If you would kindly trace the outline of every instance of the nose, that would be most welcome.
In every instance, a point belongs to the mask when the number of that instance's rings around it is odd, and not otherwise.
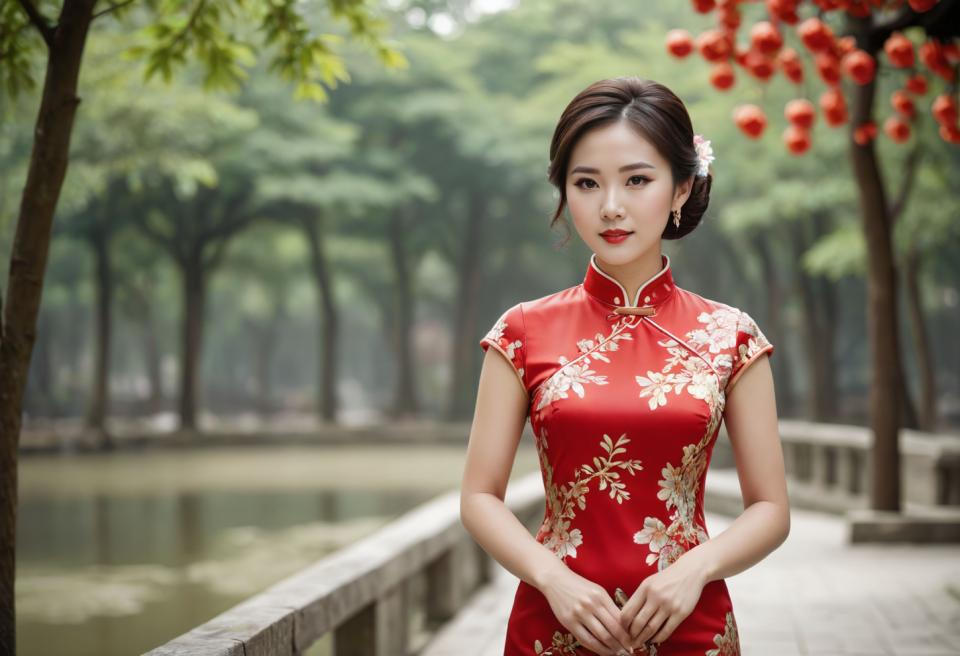
[[[605,197],[603,206],[601,210],[601,215],[605,218],[623,218],[624,212],[616,196],[616,190],[611,188]]]

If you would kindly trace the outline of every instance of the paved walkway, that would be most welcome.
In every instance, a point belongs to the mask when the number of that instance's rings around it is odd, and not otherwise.
[[[738,621],[743,656],[944,656],[960,654],[960,546],[856,545],[847,544],[847,527],[842,517],[797,509],[791,514],[791,532],[785,544],[753,568],[727,579]],[[506,622],[518,579],[495,563],[496,579],[438,633],[422,656],[502,656]],[[709,534],[716,535],[727,528],[734,518],[707,514]]]

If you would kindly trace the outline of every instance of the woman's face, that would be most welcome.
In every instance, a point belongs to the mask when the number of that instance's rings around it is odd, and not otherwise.
[[[567,202],[576,230],[582,239],[601,261],[613,265],[621,265],[635,260],[652,249],[659,254],[660,239],[674,207],[679,209],[688,196],[692,187],[692,178],[674,190],[669,164],[649,141],[640,136],[623,120],[590,130],[581,137],[572,150],[566,181]],[[600,234],[610,230],[629,232],[625,238],[609,240]]]

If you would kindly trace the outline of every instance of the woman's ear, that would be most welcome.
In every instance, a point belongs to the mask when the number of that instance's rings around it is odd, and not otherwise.
[[[695,177],[692,176],[680,184],[675,193],[675,200],[679,200],[678,206],[682,206],[686,201],[691,193]]]

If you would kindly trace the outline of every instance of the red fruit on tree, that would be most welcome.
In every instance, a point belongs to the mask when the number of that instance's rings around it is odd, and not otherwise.
[[[835,43],[836,47],[834,53],[841,57],[850,53],[857,49],[856,40],[854,36],[847,35],[837,39]]]
[[[876,69],[876,63],[873,57],[868,53],[861,49],[856,49],[843,56],[841,63],[844,72],[855,82],[860,85],[866,84],[873,80]]]
[[[797,0],[766,0],[767,12],[773,17],[786,24],[795,25],[799,20],[796,10]]]
[[[785,76],[793,82],[798,84],[803,81],[803,65],[798,53],[793,49],[789,47],[784,47],[778,54],[776,60]]]
[[[771,78],[775,72],[774,59],[768,57],[754,50],[749,50],[744,57],[744,67],[757,79],[765,82]]]
[[[811,143],[810,133],[805,129],[796,125],[790,125],[784,131],[782,137],[784,142],[791,153],[795,155],[799,155],[809,150]]]
[[[960,144],[960,128],[955,124],[950,125],[940,125],[939,129],[939,133],[942,138],[949,143],[954,144]]]
[[[872,121],[868,121],[856,127],[853,134],[854,139],[857,144],[862,146],[867,144],[875,138],[877,133],[877,129],[876,124]]]
[[[933,70],[948,65],[945,49],[941,43],[936,39],[931,37],[924,42],[919,48],[918,53],[920,59],[929,69]]]
[[[794,99],[788,102],[785,107],[784,114],[785,118],[792,124],[804,129],[808,129],[814,124],[816,113],[814,104],[810,100],[802,99]]]
[[[890,62],[894,67],[903,68],[907,68],[914,65],[914,54],[912,42],[899,31],[894,31],[887,39],[884,45],[884,50]]]
[[[848,117],[845,98],[839,88],[833,87],[823,92],[819,99],[819,104],[823,113],[825,122],[832,127],[838,126],[846,122]]]
[[[721,7],[720,14],[720,24],[729,30],[737,30],[741,24],[741,15],[739,10],[734,4]]]
[[[766,126],[766,118],[761,108],[754,104],[745,104],[734,108],[733,117],[736,125],[747,137],[755,139],[761,136]]]
[[[924,95],[928,90],[928,85],[926,79],[923,75],[918,73],[918,74],[912,76],[905,81],[905,88],[915,95]]]
[[[701,54],[707,61],[716,62],[725,60],[730,54],[732,50],[732,41],[727,33],[715,28],[706,30],[697,37],[696,46]]]
[[[732,87],[735,82],[735,74],[732,65],[728,62],[720,62],[713,65],[710,74],[710,83],[719,90],[724,91]]]
[[[835,86],[840,84],[841,76],[841,71],[840,60],[831,53],[827,52],[816,53],[815,62],[818,73],[822,80],[829,86]]]
[[[667,33],[666,40],[667,51],[673,56],[679,58],[683,58],[689,55],[693,50],[693,41],[691,33],[684,29],[672,29]]]
[[[937,0],[908,0],[909,5],[915,12],[920,13],[928,11],[936,5]]]
[[[831,47],[833,40],[833,34],[831,28],[824,23],[819,18],[813,17],[805,20],[798,26],[797,30],[804,45],[812,52],[819,52],[824,51]]]
[[[910,135],[910,127],[903,119],[893,114],[884,121],[884,131],[891,140],[897,143],[902,143],[909,139]]]
[[[752,48],[757,51],[766,55],[774,54],[783,46],[783,39],[780,33],[773,24],[767,21],[761,21],[752,26],[750,34]]]
[[[918,52],[920,60],[933,72],[948,82],[953,82],[955,78],[955,72],[951,65],[947,55],[947,50],[941,42],[932,37],[921,45]]]
[[[901,90],[895,90],[891,95],[891,105],[897,112],[909,118],[913,118],[915,115],[915,107],[913,101],[909,96],[905,90],[899,89]]]
[[[944,93],[937,96],[934,100],[931,106],[932,113],[936,121],[942,125],[952,125],[957,123],[958,119],[958,107],[957,100],[952,96]]]
[[[692,4],[695,11],[703,14],[711,12],[715,8],[715,4],[714,0],[693,0]]]
[[[870,15],[872,8],[863,0],[848,0],[844,3],[844,7],[849,15],[859,18],[864,18]]]
[[[956,43],[943,44],[943,53],[950,65],[960,62],[960,46]]]

